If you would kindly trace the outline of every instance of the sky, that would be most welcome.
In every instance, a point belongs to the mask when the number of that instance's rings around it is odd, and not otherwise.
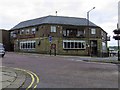
[[[59,16],[79,17],[80,18],[87,18],[87,12],[93,8],[94,7],[96,8],[90,12],[90,21],[94,23],[104,29],[108,34],[108,36],[111,36],[111,41],[108,42],[108,45],[111,46],[117,45],[117,41],[116,41],[112,38],[114,34],[113,31],[113,30],[117,29],[118,17],[118,3],[120,0],[0,0],[0,29],[5,29],[9,30],[10,29],[16,25],[20,22],[24,21],[41,17],[51,15],[56,15],[55,11],[59,12],[56,14]]]

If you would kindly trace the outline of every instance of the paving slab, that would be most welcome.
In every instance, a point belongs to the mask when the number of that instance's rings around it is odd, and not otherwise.
[[[2,67],[2,80],[0,80],[0,84],[2,84],[2,88],[19,88],[24,84],[26,77],[25,73],[21,71],[10,68],[4,67]]]

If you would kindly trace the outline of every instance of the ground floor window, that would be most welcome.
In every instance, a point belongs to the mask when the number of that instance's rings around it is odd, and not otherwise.
[[[86,49],[86,42],[85,41],[77,40],[63,40],[63,49]]]
[[[24,41],[20,42],[20,49],[35,49],[36,45],[36,41]]]

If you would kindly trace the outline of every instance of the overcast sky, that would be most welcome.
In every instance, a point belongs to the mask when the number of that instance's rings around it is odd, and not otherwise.
[[[87,11],[88,11],[94,7],[96,8],[90,12],[90,21],[91,21],[102,28],[111,36],[111,40],[109,43],[109,45],[117,45],[117,43],[116,41],[112,39],[113,35],[113,30],[117,28],[118,18],[118,1],[120,1],[120,0],[0,0],[0,27],[1,29],[5,29],[9,30],[10,29],[20,22],[23,21],[49,15],[56,15],[55,12],[56,11],[58,11],[58,16],[66,16],[75,17],[86,18]]]

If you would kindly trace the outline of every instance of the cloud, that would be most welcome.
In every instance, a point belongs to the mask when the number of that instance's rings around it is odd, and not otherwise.
[[[118,2],[119,0],[83,0],[0,0],[0,22],[1,28],[8,29],[12,28],[15,25],[22,21],[23,21],[40,17],[50,15],[55,15],[55,11],[58,11],[58,15],[61,16],[70,16],[75,17],[86,18],[87,12],[89,10],[94,7],[96,7],[95,9],[90,12],[90,21],[94,22],[96,24],[101,27],[106,31],[107,31],[109,35],[113,36],[113,30],[116,29],[116,25],[118,21]]]

